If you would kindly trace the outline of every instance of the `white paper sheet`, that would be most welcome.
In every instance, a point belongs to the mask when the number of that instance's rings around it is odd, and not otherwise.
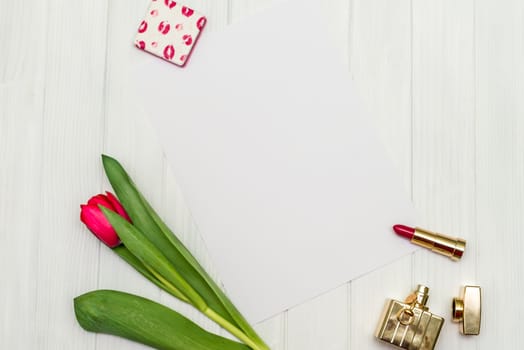
[[[257,322],[327,291],[412,251],[414,247],[394,234],[391,229],[392,224],[414,222],[414,211],[374,132],[359,109],[339,51],[330,47],[324,29],[324,21],[313,1],[290,1],[276,6],[218,33],[203,33],[187,68],[181,69],[146,54],[136,74],[146,112],[150,115],[178,181],[227,291],[233,301],[251,322]]]

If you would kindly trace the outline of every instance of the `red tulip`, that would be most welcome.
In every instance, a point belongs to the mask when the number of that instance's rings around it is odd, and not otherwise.
[[[116,197],[111,192],[106,192],[106,195],[100,194],[93,197],[85,204],[80,206],[81,210],[80,218],[83,223],[88,227],[90,231],[109,247],[113,248],[121,244],[121,242],[116,232],[107,219],[99,207],[101,205],[115,212],[130,222],[131,220],[123,207]]]

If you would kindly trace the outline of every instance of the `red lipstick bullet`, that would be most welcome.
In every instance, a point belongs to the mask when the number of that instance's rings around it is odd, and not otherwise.
[[[398,224],[393,226],[393,230],[399,235],[408,239],[413,243],[431,250],[432,251],[446,256],[456,261],[460,259],[464,253],[466,242],[465,240],[459,238],[455,238],[416,227],[414,228],[407,226]]]

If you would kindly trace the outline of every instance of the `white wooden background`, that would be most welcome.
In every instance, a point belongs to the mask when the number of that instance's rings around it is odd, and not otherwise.
[[[256,326],[273,350],[300,350],[385,349],[371,337],[386,296],[402,298],[418,283],[426,283],[432,290],[429,305],[433,311],[448,318],[437,348],[441,349],[520,349],[524,340],[522,329],[524,270],[524,4],[523,0],[331,0],[322,5],[332,12],[338,42],[346,48],[349,70],[413,201],[421,216],[419,225],[468,238],[467,254],[459,264],[423,250],[345,285],[325,295]],[[94,194],[110,188],[103,174],[99,156],[103,151],[118,158],[131,172],[139,186],[209,270],[213,268],[146,117],[134,110],[129,87],[130,77],[127,72],[138,52],[130,44],[137,26],[148,5],[146,0],[74,1],[46,0],[0,1],[0,349],[144,349],[139,345],[114,337],[83,332],[74,320],[72,297],[97,288],[120,289],[157,300],[181,310],[213,331],[221,332],[188,307],[182,306],[147,282],[89,234],[78,220],[79,204]],[[477,337],[460,337],[457,325],[449,323],[451,299],[465,283],[479,283],[483,288],[484,303],[482,333]],[[208,15],[210,30],[218,30],[271,3],[267,0],[185,0]]]

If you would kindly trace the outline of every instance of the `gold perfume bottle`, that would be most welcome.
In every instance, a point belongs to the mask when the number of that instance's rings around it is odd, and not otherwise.
[[[401,349],[418,350],[430,350],[434,349],[444,321],[442,317],[432,314],[426,306],[429,289],[422,285],[418,285],[417,290],[408,296],[404,302],[388,299],[375,336],[380,340],[391,344]]]

